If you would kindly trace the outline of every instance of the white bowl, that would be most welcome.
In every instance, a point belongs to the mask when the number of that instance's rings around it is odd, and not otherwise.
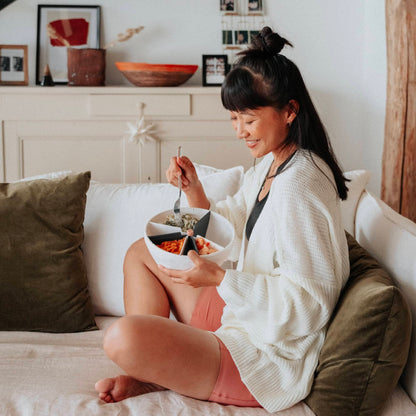
[[[150,240],[150,237],[157,235],[180,231],[180,227],[174,227],[163,224],[168,216],[173,214],[173,210],[169,210],[160,213],[150,219],[145,227],[145,242],[149,251],[156,263],[171,269],[182,270],[193,268],[193,262],[185,255],[179,255],[168,252],[160,248]],[[234,240],[235,234],[234,228],[228,220],[217,213],[211,211],[210,219],[205,238],[221,248],[216,252],[201,256],[220,265],[221,265],[227,260]],[[194,215],[199,219],[209,212],[205,209],[188,207],[181,207],[181,213]]]

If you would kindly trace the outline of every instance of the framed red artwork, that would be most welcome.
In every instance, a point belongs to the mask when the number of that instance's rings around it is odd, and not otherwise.
[[[67,61],[67,48],[100,48],[100,21],[101,7],[90,5],[46,5],[38,4],[36,67],[36,85],[41,83],[45,67],[48,65],[55,84],[68,84]]]

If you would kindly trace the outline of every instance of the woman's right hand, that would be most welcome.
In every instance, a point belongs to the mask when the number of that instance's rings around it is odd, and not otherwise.
[[[178,175],[181,174],[182,190],[186,193],[193,188],[197,187],[202,186],[200,182],[194,166],[190,159],[185,156],[180,157],[172,157],[168,168],[166,172],[167,181],[174,186],[178,187]]]
[[[178,188],[178,175],[181,174],[181,181],[182,189],[186,195],[190,206],[205,208],[209,207],[209,202],[206,196],[202,185],[198,177],[195,167],[190,159],[185,156],[180,157],[172,157],[168,168],[166,171],[166,177],[169,183]]]

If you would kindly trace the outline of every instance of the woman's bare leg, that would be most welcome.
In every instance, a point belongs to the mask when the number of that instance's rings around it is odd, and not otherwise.
[[[150,315],[155,315],[169,317],[170,307],[180,322],[189,323],[198,298],[202,289],[173,283],[169,277],[160,271],[148,250],[143,239],[134,243],[127,252],[124,263],[124,300],[126,315],[133,315],[141,314]]]
[[[207,399],[211,393],[218,374],[220,362],[220,354],[218,342],[213,334],[167,319],[172,309],[178,321],[189,324],[198,298],[202,289],[198,289],[173,283],[169,277],[160,271],[147,249],[145,242],[141,239],[133,244],[126,254],[124,265],[124,300],[126,315],[110,327],[105,336],[104,348],[108,356],[129,375],[99,380],[95,386],[100,398],[108,402],[118,401],[133,396],[157,390],[170,389],[195,398]]]
[[[105,337],[104,348],[109,357],[129,375],[108,379],[101,380],[96,383],[96,389],[100,394],[100,398],[108,402],[112,402],[152,391],[169,389],[190,397],[205,400],[209,398],[216,382],[220,366],[220,351],[218,341],[212,333],[161,317],[145,315],[124,316],[110,327]]]

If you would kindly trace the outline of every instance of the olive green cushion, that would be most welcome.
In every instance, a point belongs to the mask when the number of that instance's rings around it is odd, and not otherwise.
[[[305,401],[317,416],[375,416],[380,414],[383,407],[397,383],[407,360],[411,333],[411,315],[405,299],[388,274],[351,236],[347,234],[349,247],[351,268],[350,277],[341,296],[329,326],[326,339],[321,352],[312,391]]]
[[[91,176],[90,171],[57,179],[44,179],[22,182],[0,184],[0,330],[11,330],[57,332],[72,332],[96,329],[91,301],[89,296],[86,271],[81,246],[84,236],[83,224],[87,192]]]

